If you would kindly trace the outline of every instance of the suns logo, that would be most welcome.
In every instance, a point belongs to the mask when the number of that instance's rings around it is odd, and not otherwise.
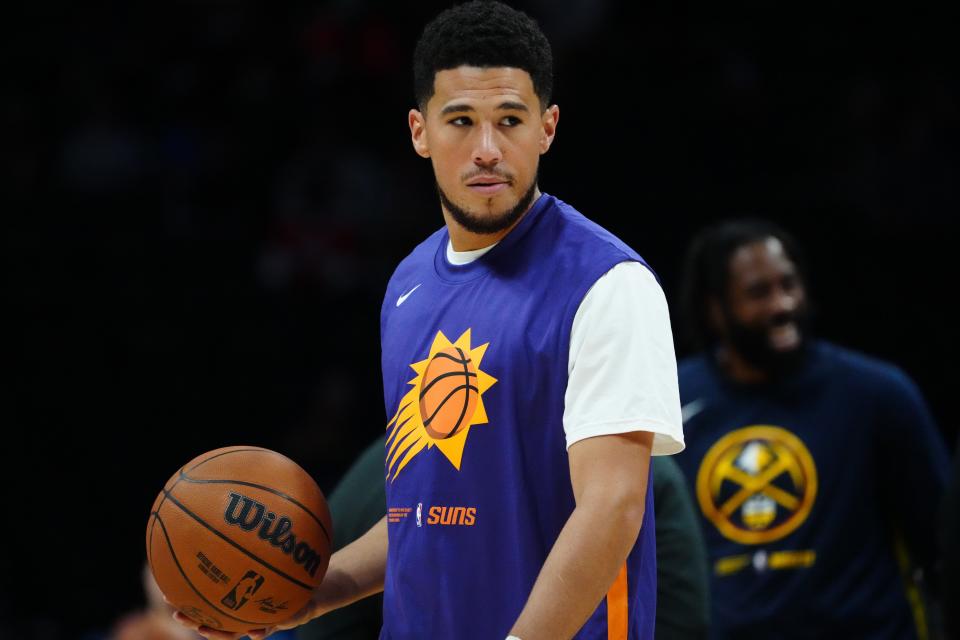
[[[697,498],[704,516],[713,523],[722,535],[733,541],[748,545],[763,544],[781,539],[798,528],[807,519],[815,500],[818,487],[817,473],[812,456],[802,441],[792,433],[780,427],[757,424],[730,432],[713,445],[703,459],[697,477]]]
[[[387,478],[392,482],[412,459],[423,451],[436,447],[456,469],[460,469],[463,453],[471,427],[489,422],[483,402],[483,394],[498,381],[479,368],[489,342],[472,349],[470,328],[452,344],[441,331],[437,333],[426,359],[410,365],[416,375],[409,383],[412,387],[400,401],[398,410],[386,426],[389,431],[386,443]]]

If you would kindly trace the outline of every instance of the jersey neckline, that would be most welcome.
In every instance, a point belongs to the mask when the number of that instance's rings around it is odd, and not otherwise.
[[[465,282],[479,278],[488,274],[497,257],[508,251],[522,239],[541,215],[555,199],[547,193],[541,193],[540,197],[535,201],[516,227],[502,239],[489,251],[472,262],[461,265],[456,265],[449,262],[446,256],[446,248],[449,241],[449,232],[445,226],[439,235],[434,257],[435,271],[440,279],[447,282]]]

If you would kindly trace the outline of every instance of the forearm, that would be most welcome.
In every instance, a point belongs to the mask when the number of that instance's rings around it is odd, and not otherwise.
[[[332,610],[345,606],[383,590],[387,553],[387,524],[385,516],[365,534],[333,555],[328,569],[323,581],[316,591],[313,599],[315,606],[312,617],[316,617]]]
[[[510,633],[522,640],[553,640],[572,637],[582,626],[594,611],[616,578],[638,536],[643,515],[643,501],[615,501],[601,497],[599,501],[585,501],[576,507],[561,532],[542,568],[525,606]]]

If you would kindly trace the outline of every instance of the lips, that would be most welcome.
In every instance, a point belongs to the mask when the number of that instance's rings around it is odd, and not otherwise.
[[[801,336],[799,328],[794,322],[784,324],[773,327],[769,332],[769,338],[772,347],[779,351],[783,351],[793,349],[799,346]]]
[[[489,195],[497,193],[507,188],[510,183],[507,179],[497,176],[478,176],[471,179],[466,183],[468,188],[482,195]]]
[[[487,186],[497,184],[510,182],[507,178],[499,176],[475,176],[467,181],[467,186]]]

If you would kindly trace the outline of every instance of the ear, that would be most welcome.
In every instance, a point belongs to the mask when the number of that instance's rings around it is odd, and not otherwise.
[[[540,141],[540,155],[544,154],[549,150],[555,136],[559,118],[559,107],[556,105],[552,105],[545,110],[541,118],[542,131]]]
[[[429,158],[430,156],[425,123],[425,115],[416,109],[411,109],[408,114],[408,123],[411,134],[411,139],[415,152],[423,158]]]

